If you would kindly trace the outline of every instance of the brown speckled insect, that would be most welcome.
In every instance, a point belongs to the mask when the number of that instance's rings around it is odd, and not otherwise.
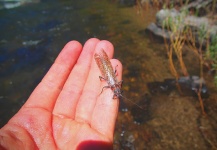
[[[137,106],[141,109],[144,109],[137,104],[131,100],[127,98],[122,95],[121,87],[123,80],[119,81],[117,81],[116,74],[116,68],[114,71],[108,56],[104,50],[103,49],[99,52],[101,53],[95,53],[94,57],[98,66],[100,71],[101,71],[102,76],[99,76],[100,80],[105,80],[108,84],[108,85],[103,87],[101,92],[100,94],[102,93],[104,88],[112,88],[110,89],[114,92],[113,99],[122,97],[123,98],[130,101],[131,102]]]
[[[104,86],[100,94],[102,93],[104,88],[112,88],[110,89],[114,92],[113,99],[122,97],[123,98],[130,101],[141,109],[143,109],[143,108],[139,106],[139,105],[132,101],[133,100],[128,99],[122,95],[121,87],[123,80],[119,81],[117,81],[116,74],[116,68],[114,71],[108,56],[104,50],[103,49],[99,52],[101,53],[95,53],[94,57],[97,64],[101,72],[102,76],[99,76],[100,80],[104,80],[109,84],[106,86]]]
[[[123,81],[119,81],[118,83],[116,76],[116,70],[114,71],[108,56],[107,56],[106,52],[102,49],[100,53],[95,53],[94,57],[97,64],[102,74],[102,76],[99,76],[100,80],[104,80],[109,84],[106,86],[104,86],[101,93],[102,93],[104,88],[111,88],[114,93],[113,98],[118,98],[122,96],[123,97],[121,94],[121,86]]]

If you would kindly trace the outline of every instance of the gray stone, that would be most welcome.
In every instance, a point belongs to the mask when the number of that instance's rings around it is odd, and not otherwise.
[[[164,38],[168,40],[170,39],[170,36],[171,32],[166,30],[164,30],[156,25],[155,23],[152,23],[146,28],[146,32],[154,34],[154,36],[155,36],[162,39]]]
[[[213,21],[206,17],[199,17],[190,15],[186,12],[189,12],[184,10],[180,12],[178,10],[174,9],[168,10],[170,9],[161,9],[156,15],[156,24],[152,23],[147,27],[147,30],[152,33],[158,37],[160,37],[165,38],[169,40],[173,31],[166,30],[164,29],[169,29],[169,27],[164,27],[166,22],[169,17],[171,19],[169,24],[175,27],[176,27],[176,31],[180,31],[181,32],[187,28],[190,28],[196,41],[196,45],[198,45],[202,44],[203,47],[206,47],[207,42],[206,41],[216,36],[217,32],[217,25],[215,25]]]
[[[161,9],[156,15],[156,22],[157,26],[162,27],[163,27],[164,21],[170,17],[174,18],[175,19],[180,13],[175,9],[170,9],[172,10],[166,9]]]

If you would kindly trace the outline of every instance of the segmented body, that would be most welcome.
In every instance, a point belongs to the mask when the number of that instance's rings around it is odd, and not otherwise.
[[[105,80],[108,84],[108,86],[103,87],[102,92],[104,88],[110,88],[112,89],[114,93],[113,98],[116,98],[122,96],[121,93],[121,87],[122,81],[118,82],[116,76],[116,70],[114,71],[108,56],[104,50],[102,49],[100,53],[95,53],[94,57],[97,64],[101,72],[102,76],[101,78],[101,76],[98,78]]]

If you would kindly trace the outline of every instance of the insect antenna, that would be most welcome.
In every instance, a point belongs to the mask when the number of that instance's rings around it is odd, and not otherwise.
[[[128,100],[129,101],[133,104],[139,107],[140,109],[144,110],[146,109],[144,109],[136,103],[132,101],[132,100],[127,98],[121,94],[118,95],[124,99]]]

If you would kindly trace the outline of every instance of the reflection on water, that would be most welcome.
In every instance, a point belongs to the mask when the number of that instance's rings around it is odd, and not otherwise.
[[[209,98],[204,100],[208,117],[201,116],[200,106],[197,99],[192,96],[180,96],[175,87],[171,90],[156,92],[149,91],[147,83],[159,82],[160,83],[169,78],[173,78],[170,74],[166,55],[164,45],[155,42],[154,38],[143,32],[150,22],[155,21],[155,14],[156,10],[152,9],[144,13],[142,17],[138,15],[135,7],[125,7],[114,4],[104,0],[99,1],[95,0],[91,1],[86,0],[78,1],[62,0],[64,1],[45,1],[32,5],[24,6],[8,10],[0,10],[0,106],[0,125],[3,126],[11,116],[17,112],[34,88],[40,81],[64,45],[69,41],[74,39],[83,43],[91,37],[96,37],[102,39],[106,39],[112,42],[115,48],[115,57],[122,61],[124,67],[123,74],[124,83],[123,88],[124,92],[123,95],[139,104],[145,110],[141,110],[129,102],[121,100],[120,108],[115,131],[115,136],[114,149],[207,149],[216,147],[216,117],[216,99],[215,90],[209,76],[206,77],[207,85],[211,93]],[[191,73],[197,75],[199,72],[197,61],[192,57],[186,57],[185,60],[191,68],[189,67]]]
[[[32,4],[33,3],[37,3],[41,1],[39,0],[1,0],[0,3],[0,9],[10,9],[24,5]]]

